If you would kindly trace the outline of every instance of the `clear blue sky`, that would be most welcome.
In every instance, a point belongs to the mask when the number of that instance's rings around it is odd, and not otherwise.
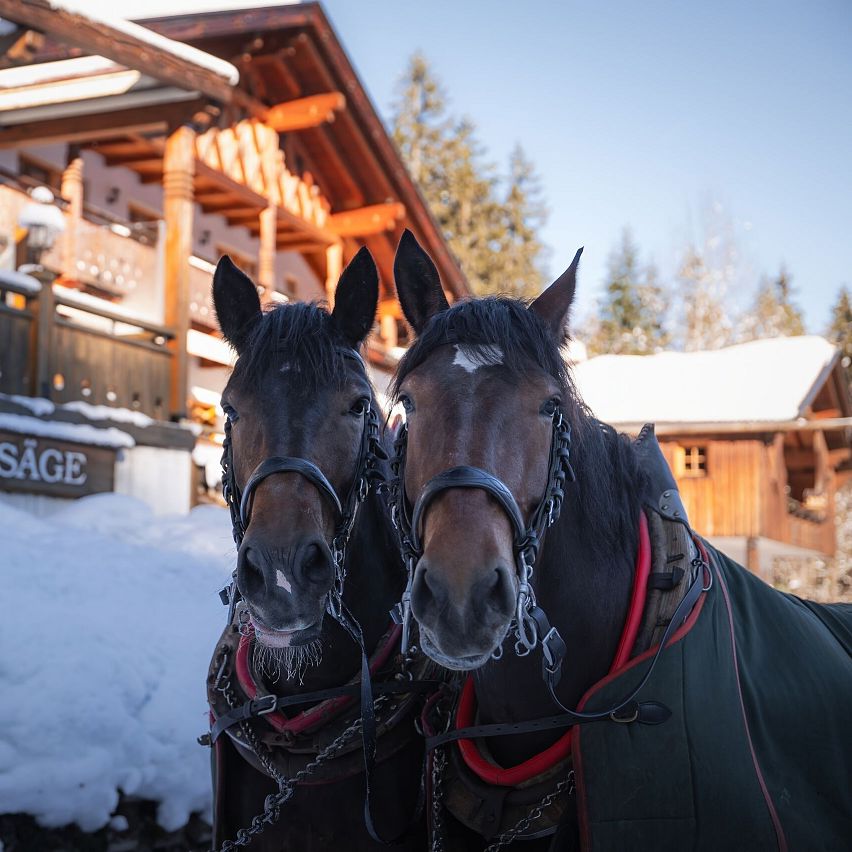
[[[375,103],[387,118],[395,84],[412,51],[423,50],[452,97],[452,109],[475,120],[491,159],[503,165],[514,142],[520,141],[539,170],[551,216],[542,237],[552,249],[551,269],[555,274],[568,264],[577,246],[585,244],[579,294],[581,312],[593,305],[605,271],[607,255],[625,225],[630,226],[645,259],[656,262],[664,278],[674,271],[678,251],[707,203],[720,202],[735,223],[737,241],[755,275],[775,271],[783,261],[791,271],[810,331],[822,331],[840,284],[852,285],[852,4],[847,0],[668,2],[645,0],[488,2],[484,0],[405,2],[398,0],[324,0],[325,8]],[[738,307],[750,303],[751,292],[733,295]]]

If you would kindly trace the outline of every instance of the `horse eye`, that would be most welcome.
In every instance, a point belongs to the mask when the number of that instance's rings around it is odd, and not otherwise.
[[[369,408],[370,404],[370,400],[366,397],[358,400],[350,409],[349,413],[355,416],[363,416]]]
[[[234,422],[240,418],[236,410],[226,402],[222,402],[221,407],[226,417],[232,422]]]
[[[399,402],[403,407],[406,413],[412,413],[414,409],[414,404],[412,400],[407,395],[401,394],[398,399]]]
[[[540,413],[551,418],[555,413],[560,404],[560,399],[555,397],[546,401],[542,406],[540,410]]]

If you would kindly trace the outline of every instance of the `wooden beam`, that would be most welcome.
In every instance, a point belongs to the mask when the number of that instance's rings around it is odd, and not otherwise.
[[[333,214],[329,217],[327,227],[339,237],[364,237],[392,230],[398,221],[405,217],[405,206],[397,201],[382,204],[372,205],[353,210]]]
[[[12,67],[31,63],[33,58],[43,46],[44,40],[43,34],[32,30],[24,26],[19,26],[0,38],[0,69]]]
[[[169,127],[187,120],[204,106],[204,100],[195,99],[178,103],[126,109],[18,124],[0,130],[0,149],[24,145],[33,146],[44,145],[56,142],[91,142],[96,140],[126,136],[131,133],[150,133],[165,132]]]
[[[166,325],[174,330],[175,336],[169,343],[172,352],[171,375],[170,411],[172,419],[180,419],[186,416],[188,399],[188,357],[186,339],[190,326],[189,298],[190,288],[190,268],[189,261],[192,251],[194,207],[193,186],[195,164],[195,131],[183,125],[168,137],[165,145],[163,187],[166,238],[165,277]]]
[[[64,44],[79,48],[88,53],[100,55],[159,80],[173,84],[185,90],[195,90],[224,103],[230,103],[234,88],[225,77],[186,58],[123,29],[118,29],[52,3],[48,0],[0,0],[0,17],[40,31]]]
[[[339,92],[330,92],[280,103],[269,108],[264,118],[265,123],[280,133],[292,132],[315,127],[334,120],[335,113],[344,109],[346,104],[345,96]]]

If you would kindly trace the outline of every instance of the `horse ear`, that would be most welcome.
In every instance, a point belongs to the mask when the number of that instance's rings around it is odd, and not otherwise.
[[[366,337],[374,323],[378,302],[379,287],[377,267],[371,254],[366,247],[362,247],[343,271],[336,288],[335,301],[332,317],[336,326],[346,340],[356,350]]]
[[[394,261],[394,274],[397,293],[404,314],[416,334],[420,333],[428,320],[437,313],[449,308],[440,280],[438,272],[433,262],[410,231],[406,229],[401,238]]]
[[[213,278],[213,298],[217,319],[222,333],[239,354],[244,346],[248,334],[256,321],[261,315],[261,306],[257,290],[250,278],[235,265],[228,255],[224,255],[218,262]]]
[[[576,253],[574,258],[567,270],[558,278],[538,297],[530,304],[529,309],[538,315],[546,324],[555,338],[561,342],[565,335],[570,311],[574,298],[575,293],[577,268],[583,251],[582,246]]]

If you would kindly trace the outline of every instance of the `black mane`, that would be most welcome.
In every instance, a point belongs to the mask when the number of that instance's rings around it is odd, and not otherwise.
[[[635,538],[638,525],[639,499],[625,499],[626,495],[637,494],[642,477],[630,439],[595,418],[577,392],[568,363],[553,336],[539,317],[521,300],[502,297],[489,297],[457,303],[434,316],[401,360],[391,390],[394,398],[406,376],[425,362],[437,348],[450,344],[497,346],[502,350],[502,365],[521,382],[528,373],[531,362],[557,380],[563,392],[563,409],[572,427],[572,464],[577,475],[577,484],[567,486],[567,499],[576,494],[584,535],[588,535],[595,550],[603,551]]]
[[[292,303],[278,305],[264,312],[248,335],[242,352],[234,368],[234,376],[243,382],[259,381],[271,364],[278,365],[286,360],[299,371],[307,390],[343,382],[346,376],[344,351],[350,350],[328,311],[314,303]]]

